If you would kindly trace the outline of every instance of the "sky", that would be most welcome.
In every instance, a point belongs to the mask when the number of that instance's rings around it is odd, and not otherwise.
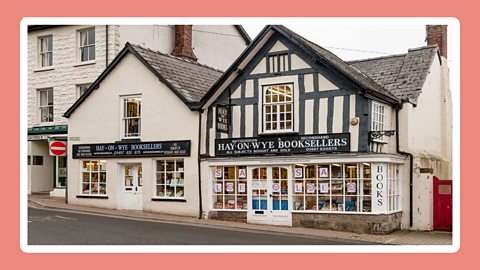
[[[336,24],[325,24],[313,25],[285,24],[285,26],[309,40],[331,51],[344,60],[362,59],[389,55],[406,53],[409,48],[421,47],[426,45],[425,36],[425,24],[392,25],[370,24],[371,25],[346,24],[340,25]],[[262,30],[265,25],[260,25],[242,24],[252,39]]]

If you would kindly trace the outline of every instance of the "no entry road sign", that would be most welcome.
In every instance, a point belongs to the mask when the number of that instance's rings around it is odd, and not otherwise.
[[[61,141],[53,141],[51,142],[50,143],[49,149],[50,151],[50,155],[55,156],[65,156],[66,154],[67,147],[65,142]]]

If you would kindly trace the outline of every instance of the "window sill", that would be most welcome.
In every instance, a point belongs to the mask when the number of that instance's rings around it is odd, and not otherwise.
[[[96,61],[94,60],[89,60],[91,61],[79,62],[76,64],[72,66],[75,67],[83,66],[96,64]]]
[[[294,131],[283,131],[281,132],[264,132],[257,135],[260,137],[277,136],[292,136],[299,135],[299,133]]]
[[[181,202],[187,202],[186,199],[178,198],[165,198],[155,197],[150,200],[155,201],[164,201]]]
[[[46,67],[41,67],[33,70],[34,73],[48,71],[54,70],[54,67],[53,66],[50,66]]]
[[[106,199],[110,198],[108,196],[94,195],[77,195],[76,198],[81,198],[96,199]]]

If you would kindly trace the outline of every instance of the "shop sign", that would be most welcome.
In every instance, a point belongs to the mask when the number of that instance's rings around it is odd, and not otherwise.
[[[238,185],[238,189],[239,193],[243,193],[247,190],[246,189],[245,183],[239,183]]]
[[[229,122],[229,107],[228,105],[218,104],[216,107],[216,132],[227,133],[228,135],[230,123]]]
[[[215,178],[220,179],[218,178],[222,178],[223,173],[223,169],[216,169],[215,172]]]
[[[28,135],[28,139],[29,141],[36,140],[47,140],[49,136],[50,135]]]
[[[307,183],[307,185],[306,189],[307,193],[315,193],[315,184],[311,183]]]
[[[319,172],[319,177],[323,178],[327,178],[329,177],[328,172],[328,167],[320,167]]]
[[[356,193],[356,183],[352,182],[348,182],[346,186],[347,186],[347,192],[352,193]]]
[[[316,153],[339,152],[350,152],[350,133],[338,133],[334,134],[313,135],[299,136],[265,137],[260,137],[233,139],[215,139],[215,156],[239,156],[275,154],[303,154]]]
[[[387,178],[386,180],[387,172],[387,168],[386,164],[382,163],[372,164],[372,212],[380,213],[387,211]]]
[[[239,178],[246,178],[246,169],[239,169]]]
[[[329,190],[328,183],[320,183],[319,185],[320,193],[329,193]]]
[[[115,158],[138,157],[159,157],[182,156],[190,156],[190,141],[156,141],[154,142],[138,142],[130,143],[126,142],[105,144],[77,144],[73,145],[73,158]]]
[[[66,142],[62,141],[50,141],[49,144],[49,154],[52,156],[66,156],[67,146],[66,147]]]
[[[294,177],[297,178],[302,178],[303,176],[303,168],[295,168],[294,171]]]
[[[232,182],[227,182],[226,185],[226,191],[229,192],[233,192],[234,190],[234,183]]]
[[[295,186],[295,192],[297,193],[301,193],[303,190],[303,184],[301,183],[295,183],[294,188]]]

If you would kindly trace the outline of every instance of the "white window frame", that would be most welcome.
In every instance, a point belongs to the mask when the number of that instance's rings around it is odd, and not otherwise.
[[[248,168],[246,165],[224,165],[218,166],[210,167],[211,173],[211,189],[210,196],[211,200],[210,210],[215,211],[241,211],[245,212],[248,211],[248,204],[249,196],[247,191],[248,189],[248,177],[242,178],[238,175],[239,170],[241,169],[245,170],[245,174],[247,174]],[[234,168],[234,173],[233,178],[225,178],[225,168]],[[226,189],[227,183],[233,183],[234,187],[233,193],[229,193]],[[228,197],[234,197],[234,203],[233,208],[229,203]],[[245,191],[241,192],[239,191],[239,184],[244,184]],[[215,189],[216,184],[221,185],[221,191],[216,192]],[[217,170],[221,170],[221,177],[216,177],[215,174]],[[239,198],[243,198],[245,200],[240,201]],[[242,203],[242,207],[238,207],[241,205],[238,203]],[[221,198],[221,201],[218,201],[218,198]]]
[[[384,131],[386,126],[386,105],[383,104],[378,102],[372,101],[372,108],[371,131]],[[382,136],[378,138],[373,141],[384,142],[384,136]]]
[[[80,186],[79,191],[79,195],[92,196],[104,197],[107,196],[108,187],[107,182],[107,161],[105,160],[81,160],[80,169],[80,180],[79,182]],[[83,165],[84,162],[97,162],[97,169],[96,171],[85,169],[87,170],[84,170]],[[83,186],[83,184],[88,183],[83,181],[83,174],[88,172],[89,176],[89,182],[88,180],[89,190],[88,188],[89,193],[84,193]],[[97,192],[92,194],[92,190],[90,188],[92,183],[93,183],[92,179],[94,178],[93,174],[97,174],[97,180],[95,183],[97,186]],[[101,191],[101,184],[104,183],[105,187],[105,193],[100,193]],[[105,175],[105,180],[103,183],[100,174],[102,173],[106,174]],[[102,166],[101,167],[100,163],[103,163],[104,170],[101,170]]]
[[[185,191],[186,187],[185,176],[185,159],[158,159],[154,161],[154,165],[155,171],[154,169],[153,192],[153,198],[161,199],[182,200],[186,199]],[[166,167],[166,162],[174,162],[175,171],[167,171],[165,167]],[[174,178],[168,180],[175,179],[175,184],[171,183],[167,184],[166,174],[173,173]],[[174,196],[167,196],[166,190],[168,186],[173,187],[174,192]],[[164,174],[164,179],[166,181],[162,184],[158,182],[158,174]],[[164,191],[163,195],[158,195],[158,186],[164,186]],[[180,171],[177,166],[177,162],[182,162],[184,167]],[[177,195],[179,194],[178,186],[179,187],[183,188],[181,195]],[[157,166],[160,161],[163,167],[161,169]],[[178,174],[183,173],[183,178],[180,178]]]
[[[142,115],[141,111],[142,105],[141,107],[142,100],[141,95],[130,95],[128,96],[121,96],[120,100],[121,100],[120,104],[121,108],[121,138],[126,139],[137,139],[141,137],[141,115]],[[136,99],[138,98],[139,100],[139,108],[138,112],[139,116],[131,117],[126,116],[126,109],[127,103],[125,102],[129,99]],[[138,134],[135,136],[126,134],[126,122],[133,119],[138,119]]]
[[[47,36],[43,36],[38,38],[39,63],[39,67],[42,68],[52,67],[53,65],[53,38],[52,34]],[[49,41],[51,46],[51,50],[48,50],[48,39]],[[44,41],[47,41],[46,48],[44,48]],[[46,64],[44,60],[48,60]]]
[[[46,88],[42,89],[38,89],[37,91],[38,99],[38,118],[40,123],[49,123],[54,122],[54,95],[53,88]],[[53,108],[51,109],[52,112],[50,116],[50,112],[47,121],[43,121],[42,113],[42,109],[43,109],[47,108],[49,112],[50,110],[49,108]],[[47,104],[42,104],[42,100],[41,96],[43,92],[46,92],[47,98],[46,96]],[[48,103],[49,98],[50,94],[52,97],[52,103],[50,106]]]
[[[77,58],[78,62],[83,63],[85,63],[94,62],[96,58],[96,46],[95,27],[91,27],[93,28],[89,28],[78,30],[77,33]],[[90,53],[87,60],[83,60],[82,57],[82,50],[88,47],[93,47],[94,49],[94,53],[93,58],[90,57]],[[88,37],[88,32],[92,30],[94,34],[94,38],[93,43],[89,40],[87,44],[83,44],[82,39],[82,35],[86,33],[86,38],[89,39]]]
[[[263,133],[285,133],[294,131],[294,83],[278,83],[280,84],[264,85],[262,87],[262,92],[263,97],[262,102],[262,121]],[[291,92],[291,96],[289,101],[285,100],[286,101],[268,102],[267,104],[267,90],[277,86],[289,87]],[[290,105],[290,111],[291,117],[288,121],[286,118],[288,112],[283,112],[284,116],[284,121],[280,120],[280,116],[281,114],[280,109],[284,104],[285,106]],[[270,106],[275,109],[276,120],[273,122],[273,109],[269,114],[266,109],[266,108]],[[267,129],[267,123],[276,124],[276,128],[274,130],[273,128]],[[290,128],[286,128],[287,122],[290,121]],[[283,122],[285,129],[280,129],[282,121]],[[271,117],[269,122],[267,120],[268,113]],[[280,97],[280,95],[277,96]]]

